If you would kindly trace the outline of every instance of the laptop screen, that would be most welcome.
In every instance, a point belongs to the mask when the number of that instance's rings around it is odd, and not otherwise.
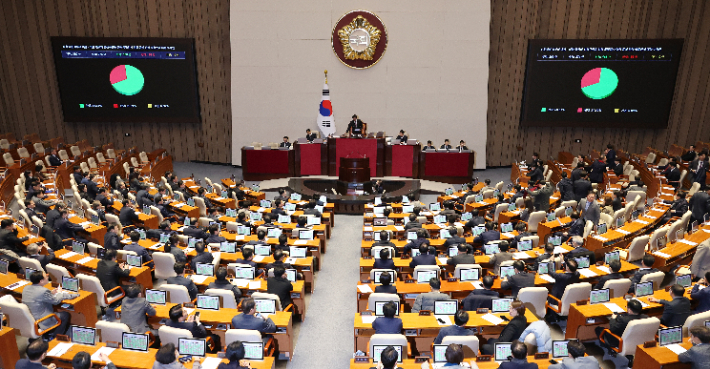
[[[258,256],[269,256],[271,253],[271,246],[269,245],[254,245],[254,254]]]
[[[440,203],[431,203],[429,207],[430,211],[441,211],[441,207]]]
[[[590,304],[605,303],[610,301],[610,289],[606,289],[592,290],[590,293]]]
[[[150,303],[162,305],[166,304],[167,297],[167,293],[166,291],[150,289],[146,289],[146,301]]]
[[[260,203],[260,207],[267,208],[271,208],[271,201],[269,200],[261,200]]]
[[[691,281],[692,276],[691,274],[687,274],[687,275],[676,276],[676,283],[679,284],[685,288],[690,287],[692,283],[692,279]]]
[[[278,216],[278,218],[277,222],[279,223],[283,223],[288,224],[291,222],[291,217],[288,215],[284,215],[282,214]]]
[[[560,246],[562,242],[561,236],[551,236],[553,237],[549,237],[549,241],[555,246]]]
[[[433,217],[433,222],[438,224],[445,223],[446,223],[447,220],[445,215],[437,215]]]
[[[394,303],[396,307],[396,311],[395,315],[399,316],[399,311],[400,305],[398,301],[376,301],[375,304],[375,316],[384,316],[383,308],[385,304],[389,303],[390,302]]]
[[[648,296],[653,294],[653,282],[648,281],[650,282],[647,282],[637,283],[635,287],[635,293],[636,297]]]
[[[556,217],[554,212],[551,212],[547,214],[547,219],[548,223],[549,221],[553,221],[557,218]]]
[[[214,274],[214,269],[215,265],[211,263],[196,263],[195,270],[196,268],[195,272],[197,275],[208,276],[213,276]]]
[[[446,189],[445,190],[445,194],[446,196],[450,196],[454,194],[454,192],[455,192],[453,188],[448,188]]]
[[[612,261],[620,261],[620,255],[619,251],[615,251],[613,252],[605,253],[605,264],[609,265]]]
[[[384,273],[389,273],[391,278],[390,281],[393,282],[395,281],[395,272],[393,271],[375,271],[374,274],[374,283],[379,284],[380,282],[380,276]]]
[[[307,252],[307,247],[289,246],[290,250],[289,255],[292,258],[306,258]]]
[[[375,206],[373,209],[373,213],[377,216],[381,216],[384,214],[385,206]]]
[[[79,291],[79,283],[77,278],[73,278],[66,276],[62,276],[62,288],[70,291],[77,292]]]
[[[403,205],[402,208],[402,212],[406,214],[412,213],[414,208],[414,206],[412,205]]]
[[[297,278],[297,270],[295,269],[286,269],[285,272],[288,282],[289,281],[293,283],[296,282]]]
[[[235,272],[234,273],[236,279],[250,279],[248,280],[254,279],[255,275],[255,268],[253,267],[234,267],[231,269]]]
[[[538,266],[538,274],[548,274],[548,264],[546,263],[540,263]]]
[[[452,237],[449,231],[450,230],[444,229],[443,228],[440,232],[440,238],[443,239],[447,239]]]
[[[285,210],[290,211],[295,211],[296,209],[296,204],[292,203],[285,203],[284,206]]]
[[[565,210],[565,215],[566,217],[570,217],[573,211],[573,208],[571,207],[566,207]]]
[[[136,267],[141,267],[141,256],[127,254],[126,257],[126,262],[129,266]]]
[[[477,236],[485,232],[485,227],[483,226],[477,226],[473,228],[472,227],[472,232],[473,236]]]
[[[250,221],[254,222],[257,221],[261,221],[262,219],[262,214],[258,212],[250,212],[249,217]]]
[[[313,216],[314,217],[307,217],[307,224],[310,225],[317,225],[321,224],[321,219],[322,218]]]
[[[208,295],[198,294],[196,301],[196,308],[200,309],[219,310],[220,306],[219,300],[219,296],[212,296]]]
[[[515,270],[514,266],[510,265],[511,266],[502,266],[501,265],[499,274],[500,278],[508,278],[513,275],[515,275]]]
[[[620,217],[616,219],[616,227],[618,228],[623,227],[624,223],[624,218],[622,217]]]
[[[422,270],[417,273],[417,283],[427,283],[433,278],[438,278],[438,271],[434,270]]]
[[[417,236],[416,232],[410,232],[412,231],[408,232],[407,233],[407,240],[413,240],[417,239]]]
[[[456,246],[451,246],[453,247],[449,247],[448,252],[449,257],[453,257],[457,255],[458,255],[458,247]]]
[[[683,336],[682,329],[681,325],[676,327],[664,328],[658,330],[659,342],[659,346],[665,346],[671,344],[678,344],[682,343]]]
[[[578,266],[578,269],[590,268],[590,258],[586,256],[583,257],[576,257],[573,259],[577,262]]]
[[[381,354],[386,348],[390,346],[391,345],[373,345],[372,348],[373,352],[372,353],[373,362],[375,363],[379,363]],[[398,354],[398,363],[402,363],[403,359],[402,354],[402,346],[400,345],[392,345],[397,352]]]
[[[220,244],[220,252],[231,253],[235,253],[236,251],[236,242],[231,242],[225,241]]]
[[[434,315],[455,315],[458,309],[458,300],[440,300],[434,302]]]
[[[149,334],[138,334],[126,332],[122,332],[122,344],[121,349],[126,350],[131,350],[147,352],[149,344]]]
[[[205,338],[178,338],[178,349],[179,355],[188,355],[193,356],[204,357],[206,352],[206,342]]]
[[[195,246],[198,241],[196,238],[189,237],[188,239],[187,248],[195,248]]]
[[[471,268],[469,269],[461,269],[459,270],[460,274],[460,281],[477,281],[479,278],[479,269],[477,268]]]
[[[602,235],[600,234],[605,234],[607,231],[607,225],[606,223],[602,223],[597,225],[597,234]]]
[[[72,244],[72,251],[80,255],[83,255],[84,253],[85,245],[82,243],[75,241],[73,241]]]
[[[304,240],[313,240],[314,238],[314,231],[312,230],[301,230],[299,233],[299,239]]]
[[[267,237],[270,238],[277,238],[282,234],[282,230],[278,228],[269,228],[267,232]]]
[[[511,347],[512,343],[508,342],[503,343],[499,342],[497,342],[494,347],[495,351],[495,361],[503,361],[508,360],[508,358],[512,356]]]
[[[0,273],[3,274],[7,274],[8,272],[8,270],[9,262],[5,260],[0,260]]]
[[[524,252],[522,251],[528,251],[532,250],[532,246],[533,246],[532,240],[531,240],[527,239],[529,240],[524,240],[518,241],[517,246],[518,251]]]
[[[509,203],[508,210],[510,212],[515,211],[517,207],[515,203],[511,203],[510,205]]]
[[[505,223],[501,224],[501,232],[505,233],[512,232],[513,230],[513,224],[511,223]]]
[[[553,350],[552,354],[553,358],[564,358],[569,356],[567,347],[568,343],[571,340],[553,340]]]
[[[264,314],[275,314],[276,310],[276,300],[268,299],[254,299],[255,303],[255,309],[257,313]]]
[[[469,212],[468,212],[461,215],[461,220],[463,221],[467,221],[473,218],[473,214]]]
[[[488,244],[484,245],[486,255],[491,255],[496,254],[500,252],[499,247],[500,246],[496,243],[492,243],[494,244]]]
[[[264,353],[263,342],[242,342],[244,349],[244,359],[249,360],[255,360],[259,361],[264,360]]]
[[[37,272],[38,271],[32,268],[25,268],[25,278],[26,280],[30,280],[30,275],[35,272]]]
[[[514,299],[510,298],[500,298],[498,299],[493,299],[492,302],[492,312],[496,313],[501,312],[507,312],[510,310],[510,306]]]
[[[73,325],[71,328],[71,338],[72,342],[85,345],[94,345],[96,334],[96,329],[92,328]]]

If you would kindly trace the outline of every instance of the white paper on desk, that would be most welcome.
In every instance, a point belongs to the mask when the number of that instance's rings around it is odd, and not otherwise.
[[[192,275],[191,277],[192,281],[196,283],[197,284],[203,283],[207,278],[207,276],[203,275]]]
[[[509,232],[505,232],[504,234],[503,232],[503,235],[509,238],[514,238],[515,236],[515,235]]]
[[[420,214],[424,215],[425,216],[431,216],[432,214],[432,212],[421,212]]]
[[[192,189],[199,188],[199,186],[188,186],[188,188]]]
[[[309,202],[306,201],[301,201],[296,204],[300,205],[304,205]]]
[[[553,251],[554,254],[562,254],[567,253],[570,251],[560,246],[556,246]]]
[[[363,227],[363,230],[366,231],[373,231],[373,227],[365,226],[367,227]]]
[[[471,283],[475,289],[482,289],[484,288],[481,281],[473,281],[475,282],[471,282]]]
[[[374,217],[374,213],[365,213],[365,217]]]
[[[94,259],[93,257],[87,256],[89,257],[85,257],[77,261],[75,263],[82,264],[86,263]]]
[[[633,222],[643,223],[641,224],[648,225],[649,223],[649,222],[639,219],[637,219]]]
[[[377,317],[377,316],[372,315],[374,316],[361,316],[361,319],[364,324],[372,324]]]
[[[440,223],[436,225],[439,226],[440,229],[443,229],[447,227],[447,225],[443,223]]]
[[[395,226],[395,229],[400,232],[403,231],[404,231],[404,227],[402,226]]]
[[[180,226],[177,230],[180,232],[183,232],[187,227],[188,226],[183,226],[181,228]]]
[[[709,233],[710,233],[710,229],[702,229],[704,232]]]
[[[194,308],[190,308],[184,307],[184,309],[188,315],[188,316],[192,314],[196,309]]]
[[[671,255],[658,251],[657,251],[653,253],[654,255],[659,256],[665,258],[671,258]]]
[[[178,203],[174,205],[173,206],[173,207],[180,208],[181,208],[186,205],[185,203],[181,202],[179,203]]]
[[[495,325],[497,325],[504,322],[504,320],[497,316],[489,313],[482,316],[483,319]]]
[[[598,269],[608,274],[612,273],[611,272],[609,268],[605,266],[597,266],[597,270]]]
[[[516,214],[519,214],[520,212],[520,210],[515,210],[510,213]]]
[[[240,288],[246,288],[248,285],[250,281],[245,279],[235,279],[231,282],[234,286],[235,285]]]
[[[678,344],[671,344],[664,346],[667,348],[678,355],[683,353],[687,351],[687,350]]]
[[[463,223],[459,222],[455,222],[455,226],[460,227],[464,227],[465,225]]]
[[[296,240],[294,243],[294,245],[305,245],[309,242],[306,240]]]
[[[257,208],[257,212],[261,213],[265,211],[266,209],[262,207],[261,206],[258,210]]]
[[[225,199],[226,198],[224,198],[220,196],[221,197],[216,197],[215,200],[217,201],[221,201]]]
[[[683,239],[678,241],[678,242],[684,243],[691,246],[695,246],[699,244],[698,243],[690,241],[686,239]]]
[[[591,270],[586,268],[584,268],[578,270],[580,274],[588,278],[590,278],[598,276],[598,274]]]
[[[248,285],[248,289],[252,290],[256,290],[261,288],[261,281],[250,281]]]
[[[555,279],[550,276],[546,274],[541,274],[540,277],[541,278],[549,282],[554,283],[555,283]]]
[[[621,313],[625,312],[621,307],[614,303],[603,303],[603,305],[609,309],[612,313]]]
[[[290,257],[286,259],[285,263],[288,264],[292,265],[295,264],[297,259],[293,258],[290,258]]]
[[[449,315],[434,315],[438,324],[441,326],[447,326],[452,325],[452,323]],[[440,321],[439,320],[439,319],[443,320],[443,323]]]
[[[150,245],[150,249],[157,249],[164,246],[164,244],[162,243],[156,243],[155,245],[151,246]]]
[[[210,357],[212,358],[205,358],[201,364],[201,368],[204,369],[216,369],[222,361],[222,359],[220,358]]]
[[[54,348],[47,353],[47,356],[59,357],[66,353],[73,345],[73,343],[58,343]]]
[[[457,199],[459,197],[455,195],[451,195],[448,197],[455,199]]]
[[[488,203],[484,201],[480,201],[478,202],[477,203],[477,204],[482,205],[488,205]]]
[[[513,254],[513,258],[518,260],[523,259],[527,259],[531,257],[531,256],[524,252],[517,252]]]
[[[555,201],[559,199],[558,197],[550,197],[550,199]]]
[[[603,242],[609,241],[608,240],[608,239],[604,237],[597,235],[593,236],[594,238],[599,240]]]
[[[14,290],[25,285],[29,284],[30,282],[26,280],[20,280],[22,281],[18,281],[6,287],[7,288],[11,290]]]
[[[237,235],[236,237],[235,235],[235,240],[242,241],[246,238],[245,237],[244,235]]]
[[[359,292],[362,293],[372,293],[373,291],[369,285],[358,285],[357,287]]]
[[[103,362],[100,358],[100,354],[103,353],[108,356],[109,355],[115,350],[115,348],[105,347],[100,347],[91,357],[92,361]]]
[[[290,216],[293,216],[291,215],[295,214],[295,210],[293,211],[286,211],[286,214]]]
[[[72,251],[71,251],[59,256],[59,257],[63,259],[67,259],[72,257],[78,255],[78,254]]]
[[[256,255],[258,256],[254,256],[252,260],[253,260],[253,261],[258,263],[263,261],[264,257],[263,255]]]

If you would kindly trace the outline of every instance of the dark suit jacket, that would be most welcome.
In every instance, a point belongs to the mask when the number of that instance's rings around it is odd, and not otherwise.
[[[590,181],[585,179],[581,179],[574,182],[573,185],[575,201],[579,202],[582,198],[586,197],[588,193],[592,190],[592,186]]]
[[[638,270],[637,270],[633,276],[631,278],[632,283],[629,289],[628,293],[634,292],[635,286],[635,284],[639,283],[642,277],[647,274],[657,272],[658,270],[659,269],[651,268],[643,268]]]
[[[108,291],[118,286],[120,282],[118,279],[128,277],[130,273],[129,269],[124,270],[120,268],[117,262],[113,261],[100,260],[97,265],[96,274],[101,284],[105,291]]]
[[[235,299],[238,303],[242,295],[240,289],[226,280],[222,281],[218,280],[214,280],[216,281],[210,283],[207,288],[210,289],[220,289],[232,291]]]
[[[183,234],[189,237],[191,237],[205,240],[210,236],[204,230],[193,225],[190,225],[183,230]]]
[[[39,261],[43,269],[46,271],[46,266],[49,262],[55,258],[54,250],[48,249],[48,255],[31,255],[28,257],[35,259]]]
[[[138,215],[135,212],[135,210],[127,206],[122,208],[119,214],[119,220],[123,226],[128,226],[133,225],[133,221],[138,221],[139,219]]]
[[[373,269],[389,269],[393,270],[395,269],[395,265],[393,260],[391,259],[384,260],[382,259],[376,259],[374,262]]]
[[[582,212],[581,214],[584,221],[592,221],[595,227],[599,223],[601,211],[599,204],[595,201],[590,203],[588,209],[585,201],[584,207],[579,204],[577,208]]]
[[[505,361],[500,364],[499,369],[537,369],[539,364],[535,363],[531,363],[527,362],[527,359],[513,359],[510,361]]]
[[[696,159],[690,163],[689,168],[698,172],[694,174],[693,182],[697,182],[704,186],[705,183],[707,170],[709,164],[707,160],[703,161],[702,168],[698,169],[700,164],[700,159]]]
[[[128,245],[126,245],[123,249],[123,250],[136,252],[137,255],[141,257],[141,262],[144,263],[151,261],[152,261],[152,256],[148,253],[147,249],[140,245],[136,243],[132,243]]]
[[[402,334],[403,324],[401,319],[397,317],[390,318],[384,317],[378,317],[373,321],[372,326],[376,334]]]
[[[671,208],[670,215],[673,216],[677,216],[679,217],[686,213],[689,209],[689,205],[687,201],[686,200],[681,198],[682,199],[674,200],[671,204]]]
[[[500,233],[496,230],[490,230],[482,233],[478,236],[475,237],[474,242],[475,243],[487,244],[488,242],[496,240],[500,240]]]
[[[498,342],[511,342],[519,338],[527,326],[527,319],[523,316],[516,316],[508,322],[508,323],[500,334]]]
[[[552,288],[551,294],[557,298],[561,298],[567,286],[571,284],[579,282],[579,272],[571,273],[563,272],[565,273],[558,273],[555,271],[555,267],[553,263],[550,263],[548,266],[549,275],[556,280]]]
[[[411,259],[410,264],[409,263],[410,268],[414,268],[419,265],[437,265],[436,258],[434,255],[430,255],[426,254],[426,255],[421,254]]]
[[[396,286],[392,285],[386,285],[388,286],[382,285],[380,285],[375,287],[374,293],[385,293],[396,294],[397,292]]]
[[[589,178],[592,183],[603,183],[603,176],[606,171],[606,165],[603,161],[595,160],[591,166],[591,170],[589,174]]]
[[[704,215],[708,212],[708,208],[710,208],[708,203],[710,199],[707,193],[708,192],[698,191],[691,197],[690,202],[690,209],[692,212],[692,218],[699,220],[703,220]]]
[[[461,264],[476,264],[474,255],[470,254],[459,254],[447,260],[447,265],[451,265],[455,267],[456,265]]]
[[[203,324],[198,324],[195,322],[176,322],[169,319],[166,323],[167,326],[181,329],[185,329],[191,332],[194,338],[206,338],[208,334],[206,329]]]
[[[570,223],[570,227],[568,231],[568,236],[575,236],[573,235],[583,236],[584,232],[585,225],[585,221],[584,220],[580,218]]]
[[[75,232],[83,230],[83,227],[77,224],[72,223],[67,219],[60,218],[55,222],[54,227],[55,232],[63,239],[72,238],[76,238]]]
[[[168,278],[167,281],[168,284],[172,284],[181,285],[186,287],[190,296],[190,299],[195,300],[198,290],[195,284],[192,280],[181,275],[177,276]]]
[[[689,151],[681,155],[681,160],[685,162],[690,162],[695,160],[697,155],[698,154],[694,151]]]
[[[627,313],[623,313],[618,315],[615,319],[610,319],[609,321],[610,327],[610,331],[617,336],[621,337],[628,324],[629,323],[634,320],[648,318],[646,314],[631,315]]]
[[[590,261],[590,265],[596,264],[596,260],[594,252],[590,251],[582,246],[572,250],[568,253],[565,254],[565,260],[568,260],[570,258],[589,257]]]
[[[561,201],[567,201],[575,199],[574,194],[573,185],[572,181],[568,178],[564,178],[558,183],[558,187],[562,197]]]
[[[530,178],[530,184],[534,184],[544,179],[544,176],[540,167],[536,167],[536,168],[529,172],[528,171],[528,175]]]
[[[409,221],[404,227],[405,230],[415,229],[418,228],[422,228],[422,224],[417,221]]]
[[[317,137],[318,136],[314,133],[309,134],[311,135],[306,134],[305,139],[310,142],[314,141]]]
[[[685,297],[676,297],[671,300],[660,300],[660,304],[664,305],[664,310],[661,319],[661,324],[662,324],[668,327],[678,326],[682,326],[691,314],[691,307],[690,300]]]
[[[50,228],[54,229],[54,225],[55,221],[61,217],[59,211],[55,209],[51,209],[53,210],[49,210],[46,214],[46,219],[45,226],[49,226]]]
[[[281,142],[279,145],[279,147],[284,147],[289,148],[291,147],[291,143],[289,142]]]
[[[518,293],[522,288],[529,287],[534,287],[535,274],[524,271],[522,272],[511,276],[505,281],[501,283],[501,289],[512,289],[512,294],[513,298],[517,298]]]
[[[625,277],[622,274],[618,273],[611,273],[600,277],[598,283],[592,288],[595,289],[602,289],[605,283],[609,280],[621,279]],[[621,297],[619,296],[612,296],[615,297]]]
[[[62,165],[62,161],[58,156],[54,155],[51,155],[48,157],[49,163],[52,166],[58,166]]]
[[[455,235],[452,236],[454,237],[449,238],[444,241],[443,248],[446,252],[447,251],[449,247],[456,245],[462,244],[466,244],[466,239],[462,237],[459,237]]]
[[[280,297],[282,308],[286,307],[291,303],[291,299],[290,294],[293,289],[292,283],[284,278],[277,278],[273,277],[267,279],[267,293],[275,294]]]
[[[615,150],[611,149],[606,153],[606,162],[612,164],[613,164],[616,157],[616,155]]]
[[[692,289],[690,295],[693,300],[698,302],[696,309],[696,313],[704,312],[710,310],[710,288],[705,288],[701,290],[699,284],[695,284]]]
[[[448,336],[468,336],[473,334],[473,332],[466,328],[452,324],[454,325],[447,326],[440,329],[439,333],[435,339],[433,344],[441,344],[444,338]]]
[[[191,267],[193,271],[196,270],[196,264],[199,263],[212,263],[214,259],[213,255],[209,252],[206,251],[202,253],[193,257],[190,263],[191,263]]]
[[[464,310],[469,311],[475,311],[479,308],[492,308],[492,300],[500,297],[499,293],[495,291],[482,289],[475,289],[462,301],[462,305]]]
[[[692,347],[685,352],[678,355],[679,361],[685,363],[691,363],[691,369],[704,369],[708,368],[710,361],[710,344],[706,343],[702,343]]]
[[[674,167],[671,167],[668,171],[666,175],[667,180],[670,182],[679,182],[681,173],[679,169]]]

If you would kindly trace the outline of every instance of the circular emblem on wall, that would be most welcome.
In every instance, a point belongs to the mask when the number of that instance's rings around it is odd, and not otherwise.
[[[385,52],[387,47],[387,34],[385,25],[378,16],[371,12],[363,10],[354,10],[343,15],[336,23],[333,29],[331,39],[332,49],[340,61],[347,66],[354,69],[366,69],[376,64],[381,59]]]

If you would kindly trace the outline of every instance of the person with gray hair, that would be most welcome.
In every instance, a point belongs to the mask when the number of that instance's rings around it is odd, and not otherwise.
[[[27,246],[26,251],[29,258],[35,259],[39,261],[43,269],[46,271],[46,266],[49,262],[55,258],[54,250],[46,246],[48,245],[44,242],[39,243],[41,244],[33,243]],[[44,255],[38,254],[43,247],[48,251],[48,255]]]
[[[575,248],[565,255],[565,260],[583,257],[589,257],[590,266],[596,263],[595,254],[589,250],[584,247],[584,239],[579,236],[573,236],[570,246]]]

